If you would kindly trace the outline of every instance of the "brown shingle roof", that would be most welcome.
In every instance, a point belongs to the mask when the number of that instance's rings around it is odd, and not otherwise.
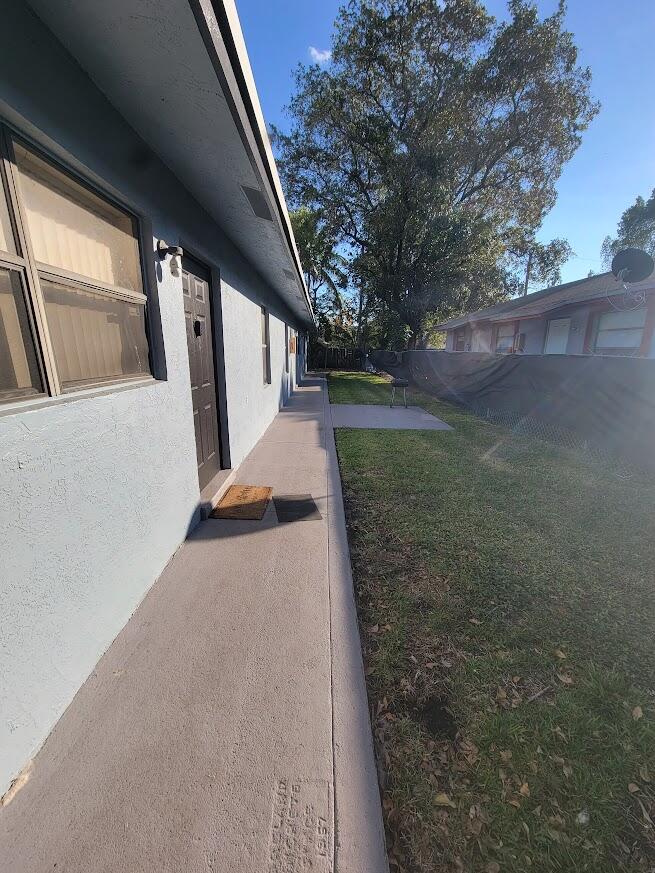
[[[436,327],[441,330],[448,330],[470,323],[482,321],[503,321],[510,317],[514,319],[535,317],[544,313],[567,305],[601,298],[623,292],[623,287],[610,272],[548,288],[448,320]],[[655,291],[655,273],[648,280],[628,286],[631,293],[650,292]]]

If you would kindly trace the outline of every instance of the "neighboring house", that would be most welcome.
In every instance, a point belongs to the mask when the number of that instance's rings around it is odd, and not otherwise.
[[[447,331],[445,350],[482,352],[502,354],[516,353],[533,354],[583,354],[646,357],[655,358],[654,330],[655,326],[655,276],[629,287],[627,293],[610,272],[546,289],[451,319],[437,326],[437,330]]]
[[[120,629],[227,478],[257,442],[303,373],[307,331],[313,317],[233,0],[5,0],[0,33],[0,526],[2,637],[0,660],[0,795],[38,747]]]

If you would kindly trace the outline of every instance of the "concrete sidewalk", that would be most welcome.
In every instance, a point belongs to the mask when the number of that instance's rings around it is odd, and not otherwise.
[[[236,482],[273,486],[274,494],[312,494],[323,518],[278,524],[272,502],[261,522],[207,520],[193,532],[85,683],[36,758],[29,781],[0,813],[0,869],[18,873],[61,870],[67,873],[188,873],[301,873],[383,873],[387,868],[333,432],[325,381],[309,379],[278,416],[236,474]]]

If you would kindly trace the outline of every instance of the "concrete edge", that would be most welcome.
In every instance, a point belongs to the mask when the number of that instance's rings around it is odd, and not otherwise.
[[[328,568],[330,599],[334,785],[334,831],[335,873],[389,873],[385,837],[362,658],[344,510],[341,482],[327,384],[324,390],[324,416],[327,463],[328,525]]]

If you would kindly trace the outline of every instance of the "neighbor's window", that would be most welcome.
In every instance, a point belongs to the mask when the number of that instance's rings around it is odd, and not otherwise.
[[[507,324],[499,324],[496,330],[496,336],[495,351],[499,353],[512,353],[514,349],[515,335],[515,327],[514,323],[509,323]]]
[[[605,312],[598,317],[594,349],[595,353],[605,355],[620,355],[629,356],[639,354],[646,318],[646,307],[642,307],[632,310],[620,310]]]
[[[136,221],[130,214],[87,187],[18,140],[11,141],[0,128],[0,145],[4,161],[0,167],[0,403],[50,392],[54,395],[88,385],[139,377],[150,374],[145,308]],[[5,171],[14,178],[10,189]]]
[[[265,384],[271,384],[270,347],[269,314],[265,307],[261,306],[261,338],[262,352],[263,380]]]

